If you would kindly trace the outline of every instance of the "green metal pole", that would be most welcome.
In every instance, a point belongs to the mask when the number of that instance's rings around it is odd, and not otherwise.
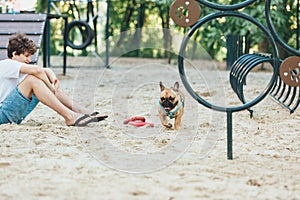
[[[106,36],[106,54],[105,67],[107,68],[111,67],[109,65],[109,24],[110,8],[110,0],[107,0],[107,10],[106,25],[106,30],[105,28]]]
[[[44,51],[45,55],[43,56],[46,56],[45,61],[44,67],[50,67],[50,19],[51,18],[47,17],[46,22],[46,41],[43,43],[47,46],[42,47],[46,49]],[[51,0],[48,0],[47,15],[49,15],[50,14]]]
[[[227,111],[227,158],[228,160],[232,160],[233,158],[232,141],[233,143],[232,138],[232,113],[231,111]]]

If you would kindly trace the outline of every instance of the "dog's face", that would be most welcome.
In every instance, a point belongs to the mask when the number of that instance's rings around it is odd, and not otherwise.
[[[161,91],[160,96],[160,103],[165,110],[165,111],[169,112],[173,109],[180,103],[181,99],[180,95],[178,94],[179,90],[179,83],[177,82],[176,81],[173,88],[166,88],[160,81],[160,87]]]

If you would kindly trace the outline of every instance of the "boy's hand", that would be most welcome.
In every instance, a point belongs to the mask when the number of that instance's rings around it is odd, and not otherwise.
[[[56,93],[59,89],[59,80],[57,79],[55,79],[52,84],[53,86],[54,91],[53,89],[54,94],[56,94]]]
[[[57,78],[55,74],[51,69],[47,68],[43,68],[43,69],[47,75],[47,76],[49,80],[52,84],[56,84],[54,83],[57,79]]]

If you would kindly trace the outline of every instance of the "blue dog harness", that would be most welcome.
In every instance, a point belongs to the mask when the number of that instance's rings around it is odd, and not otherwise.
[[[170,117],[170,119],[173,119],[175,117],[175,113],[181,108],[182,105],[184,108],[184,102],[182,96],[181,99],[180,103],[174,111],[167,112],[164,108],[160,103],[160,100],[158,100],[158,105],[160,106],[161,110],[165,112],[166,115]]]

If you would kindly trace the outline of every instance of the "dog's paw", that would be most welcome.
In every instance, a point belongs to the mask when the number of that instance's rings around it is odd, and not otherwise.
[[[172,128],[172,124],[170,123],[166,124],[163,125],[167,128],[170,129]]]

